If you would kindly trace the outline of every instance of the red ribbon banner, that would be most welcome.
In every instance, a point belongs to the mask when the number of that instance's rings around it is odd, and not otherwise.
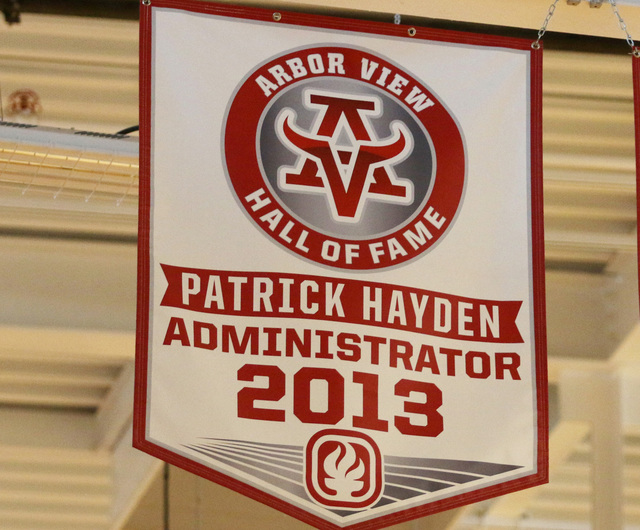
[[[276,317],[341,322],[382,327],[453,339],[494,343],[523,343],[522,338],[515,321],[522,302],[483,300],[396,285],[339,278],[267,272],[223,271],[179,267],[161,264],[168,283],[161,305],[205,313],[252,317]]]

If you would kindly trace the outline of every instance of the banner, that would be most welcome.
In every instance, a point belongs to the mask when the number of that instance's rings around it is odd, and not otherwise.
[[[154,0],[141,8],[141,176],[139,259],[139,299],[134,446],[321,528],[378,528],[546,482],[548,446],[541,169],[541,51],[524,40],[191,1]]]

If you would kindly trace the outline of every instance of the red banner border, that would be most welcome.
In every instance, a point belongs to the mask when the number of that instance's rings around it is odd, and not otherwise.
[[[531,166],[533,271],[536,386],[537,418],[537,471],[531,475],[345,527],[333,524],[285,501],[171,451],[147,439],[146,431],[148,363],[150,263],[150,201],[152,10],[156,8],[171,8],[238,18],[273,22],[273,10],[235,6],[187,0],[153,0],[152,5],[141,5],[140,14],[140,182],[138,256],[138,286],[133,446],[164,461],[229,488],[321,529],[334,530],[345,528],[356,530],[372,530],[411,520],[548,482],[548,389],[547,384],[544,267],[544,233],[542,200],[542,48],[532,49],[530,40],[418,27],[415,35],[408,37],[409,26],[308,14],[280,12],[282,23],[426,40],[508,48],[530,51],[531,97]],[[638,85],[640,74],[634,60],[634,86]],[[639,126],[636,120],[636,138]]]

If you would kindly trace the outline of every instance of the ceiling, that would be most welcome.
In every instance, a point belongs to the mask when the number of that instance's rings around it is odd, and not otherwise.
[[[138,123],[138,25],[128,10],[138,2],[25,2],[20,24],[0,24],[0,95],[5,121],[39,126],[37,130],[0,124],[0,444],[0,528],[63,529],[164,528],[166,517],[176,529],[187,521],[209,528],[302,528],[306,526],[247,499],[174,468],[164,480],[161,463],[129,448],[135,335],[137,202],[137,139],[111,135]],[[544,61],[544,172],[547,308],[552,416],[551,484],[411,523],[397,528],[617,528],[611,522],[640,527],[640,358],[638,307],[633,99],[630,59],[613,39],[624,37],[610,11],[568,6],[562,1],[550,25],[556,31],[600,36],[597,40],[550,34]],[[493,24],[537,29],[551,2],[489,0],[474,8],[459,0],[435,3],[412,1],[400,2],[404,16],[454,20],[458,23]],[[11,114],[11,94],[24,88],[34,91],[40,99],[35,112]],[[390,12],[388,2],[354,2],[366,17]],[[284,6],[331,10],[344,2],[272,2]],[[625,19],[640,36],[640,7],[626,6]],[[93,9],[89,17],[67,16],[81,9]],[[76,134],[88,130],[104,136]]]

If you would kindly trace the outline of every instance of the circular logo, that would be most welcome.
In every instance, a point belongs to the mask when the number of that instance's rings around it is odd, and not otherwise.
[[[346,509],[362,509],[372,506],[379,500],[383,490],[384,479],[382,469],[382,458],[379,448],[373,439],[364,433],[338,429],[326,429],[315,434],[308,442],[305,451],[305,486],[310,497],[318,503],[327,507]]]
[[[228,177],[238,200],[254,223],[276,242],[302,257],[327,266],[356,270],[376,269],[394,266],[415,258],[433,246],[448,230],[455,218],[463,193],[465,178],[465,156],[462,138],[454,119],[434,94],[408,73],[380,56],[355,48],[325,46],[293,51],[263,64],[251,73],[237,90],[226,116],[224,150]]]

